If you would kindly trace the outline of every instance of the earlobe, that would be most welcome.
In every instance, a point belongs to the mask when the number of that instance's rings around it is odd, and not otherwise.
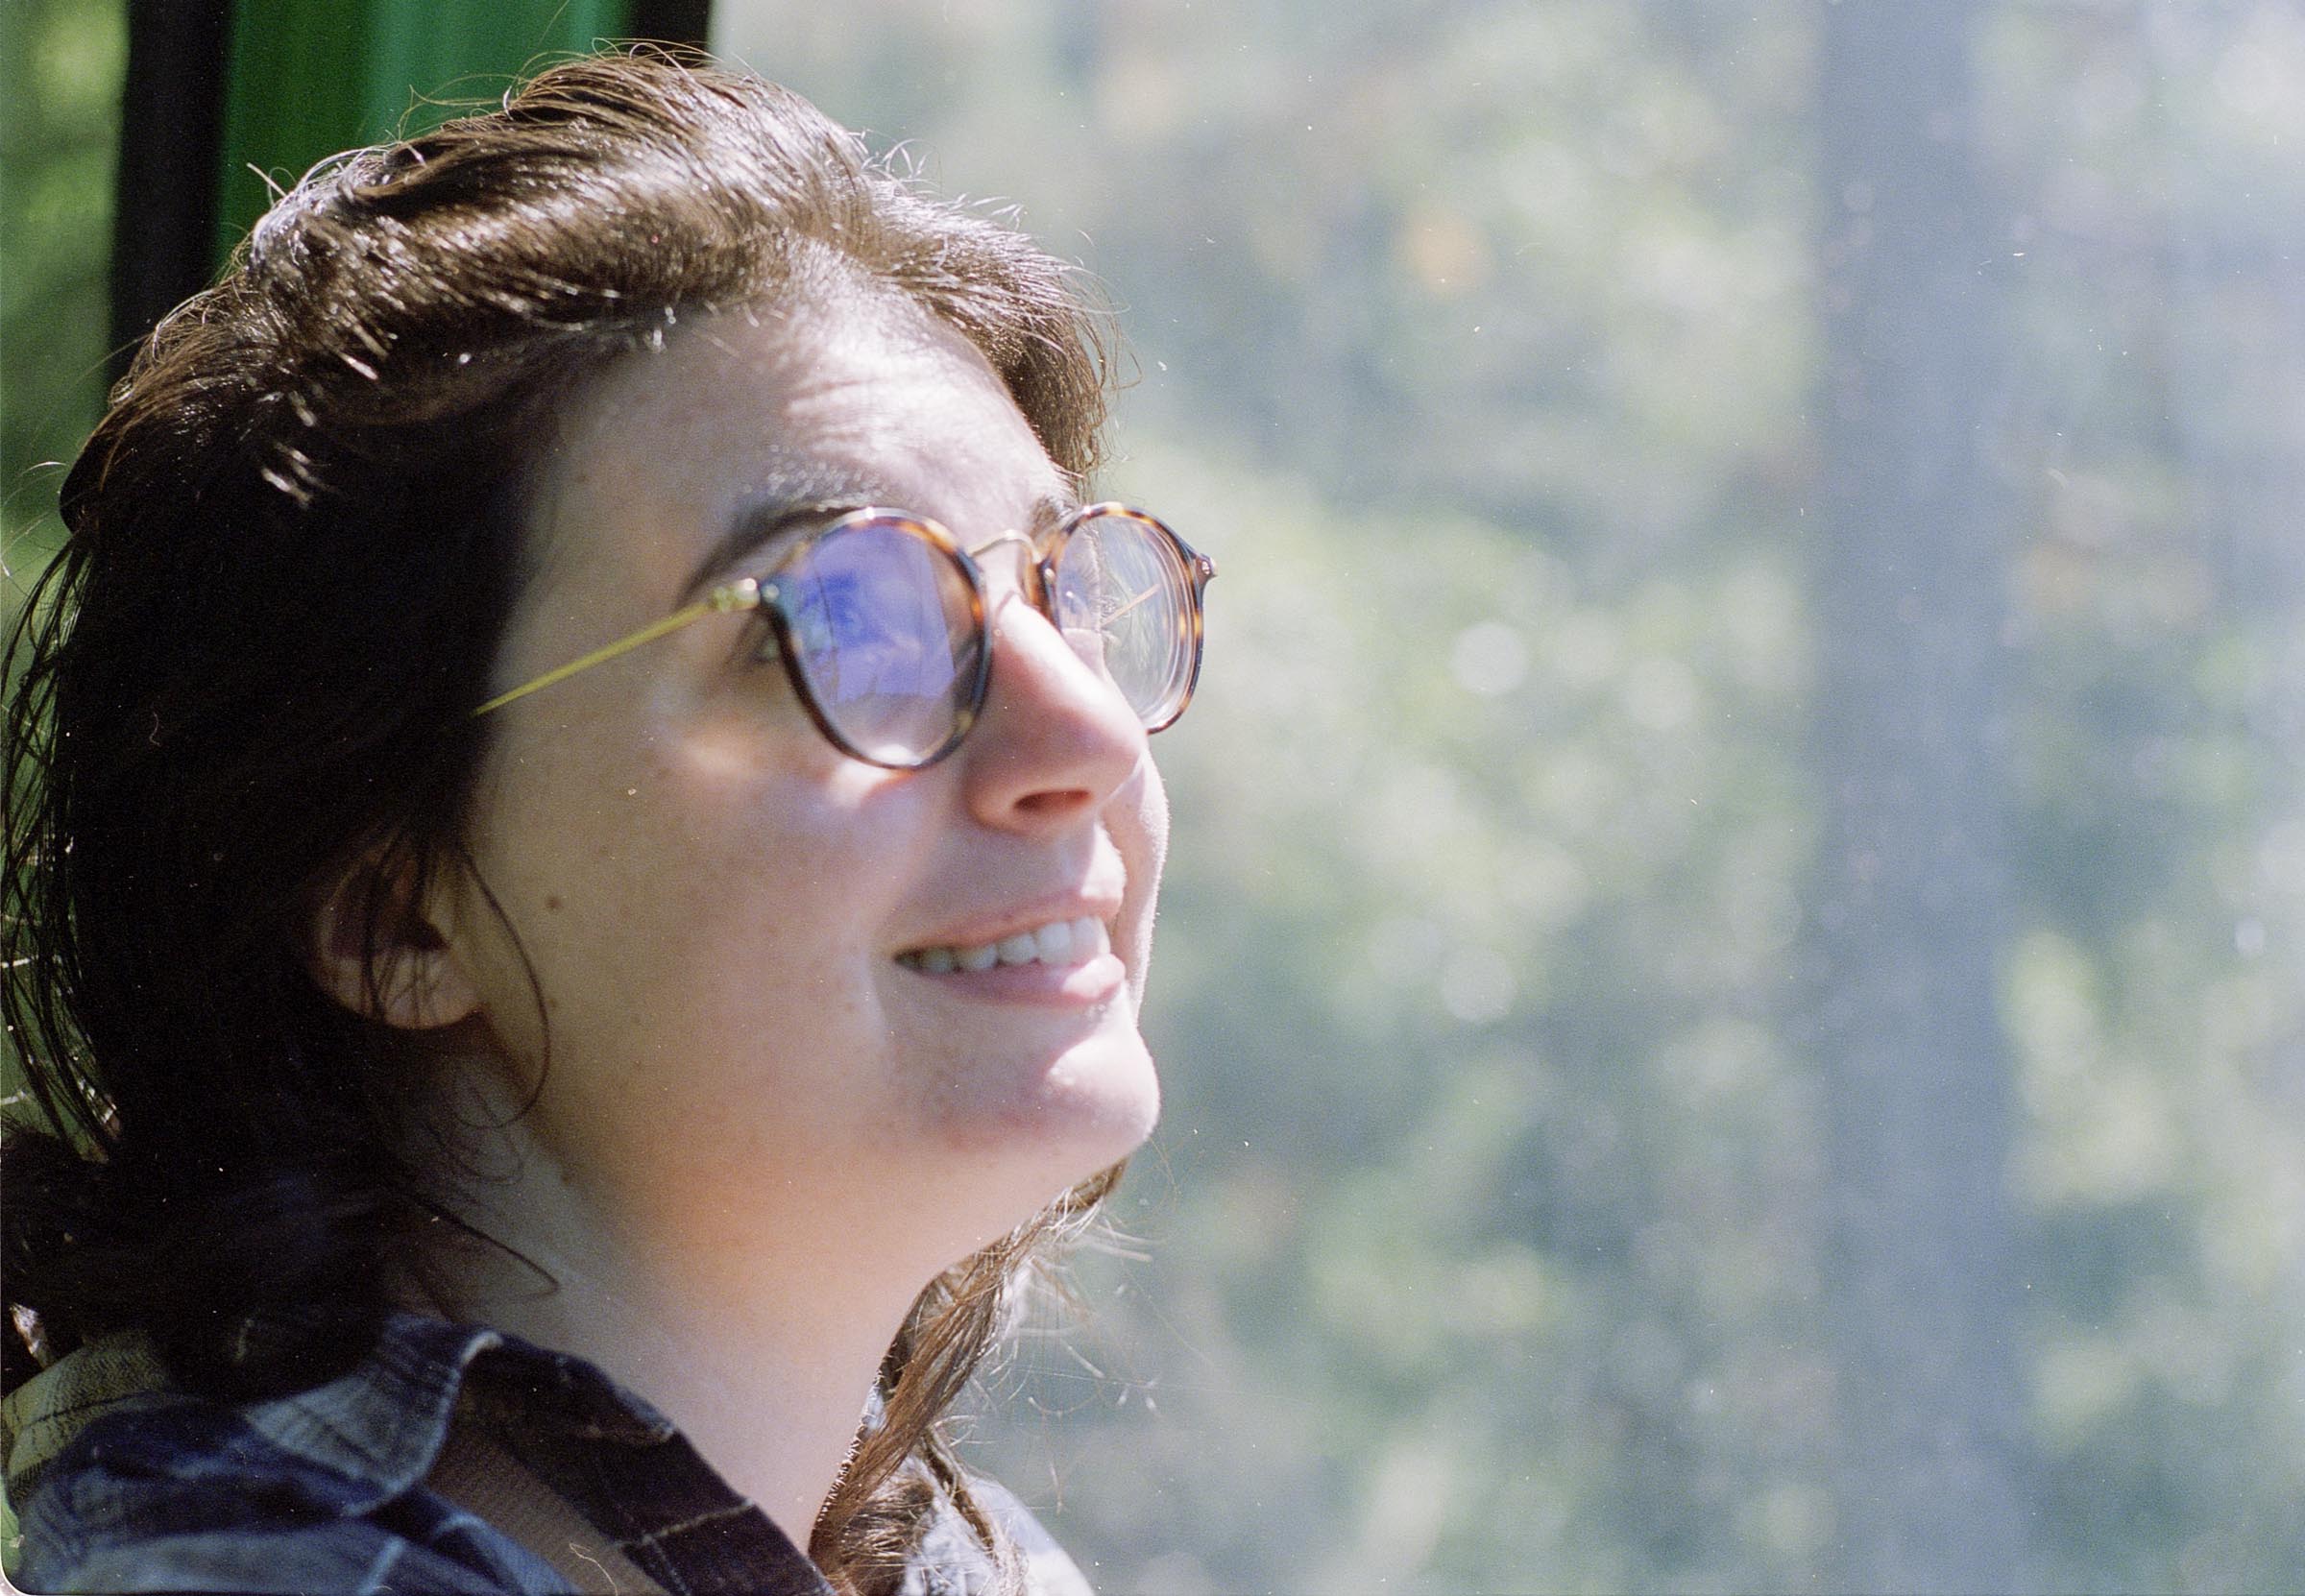
[[[303,931],[305,966],[320,988],[354,1013],[400,1029],[429,1029],[452,1025],[472,1015],[478,1006],[477,991],[454,947],[440,883],[419,882],[424,874],[402,847],[387,844],[364,851],[318,895],[306,915]]]

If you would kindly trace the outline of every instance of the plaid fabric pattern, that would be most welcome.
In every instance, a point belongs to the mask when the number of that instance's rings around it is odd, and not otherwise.
[[[9,1497],[19,1517],[21,1544],[10,1572],[32,1591],[237,1591],[319,1593],[567,1592],[570,1583],[533,1553],[423,1485],[466,1397],[518,1460],[659,1585],[681,1596],[830,1596],[822,1574],[759,1509],[733,1491],[665,1417],[587,1364],[489,1329],[396,1315],[370,1357],[340,1380],[287,1397],[231,1408],[174,1391],[147,1342],[121,1336],[83,1348],[17,1390],[0,1409],[8,1448]],[[991,1564],[947,1508],[954,1524],[934,1526],[923,1552],[937,1560],[907,1584],[929,1592],[984,1589]],[[1031,1559],[1036,1582],[1055,1592],[1086,1589],[1059,1554]],[[1002,1492],[1030,1546],[1046,1536]]]

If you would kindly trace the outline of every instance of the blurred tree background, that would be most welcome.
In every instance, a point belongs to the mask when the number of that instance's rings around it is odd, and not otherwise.
[[[1130,347],[1112,491],[1152,505],[1221,562],[1202,699],[1159,746],[1177,818],[1151,1015],[1170,1104],[1114,1209],[1124,1239],[1081,1263],[1086,1329],[1037,1318],[983,1406],[979,1456],[1031,1500],[1109,1592],[1843,1588],[2277,1589],[2305,1573],[2305,542],[2293,533],[2305,414],[2305,15],[2277,0],[718,0],[718,48],[804,91],[949,192],[983,195],[1101,279]],[[122,57],[118,0],[6,0],[4,504],[11,567],[38,557],[57,473],[98,402],[107,195]]]
[[[109,251],[127,35],[124,5],[0,0],[0,537],[12,591],[52,550],[61,531],[53,512],[63,470],[100,412],[109,326]]]

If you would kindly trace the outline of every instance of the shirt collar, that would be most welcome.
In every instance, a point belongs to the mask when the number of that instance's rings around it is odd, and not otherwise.
[[[639,1567],[669,1590],[763,1596],[829,1596],[823,1575],[760,1510],[722,1481],[665,1416],[582,1360],[540,1348],[493,1329],[396,1313],[387,1319],[369,1355],[343,1375],[310,1390],[233,1407],[230,1415],[261,1445],[253,1452],[234,1439],[228,1462],[213,1443],[215,1406],[177,1390],[146,1337],[113,1336],[85,1345],[18,1389],[5,1403],[10,1492],[22,1500],[42,1471],[94,1422],[135,1410],[141,1419],[108,1444],[159,1477],[187,1478],[228,1468],[326,1476],[328,1501],[347,1515],[370,1513],[421,1484],[445,1445],[462,1395],[501,1443]]]

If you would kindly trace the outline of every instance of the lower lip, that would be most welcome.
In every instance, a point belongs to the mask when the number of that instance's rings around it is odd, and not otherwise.
[[[978,1001],[1058,1008],[1088,1007],[1107,1001],[1125,984],[1126,967],[1118,956],[1107,952],[1077,964],[1052,965],[1038,962],[1017,965],[998,965],[983,971],[926,972],[902,965],[898,968],[958,995]]]

